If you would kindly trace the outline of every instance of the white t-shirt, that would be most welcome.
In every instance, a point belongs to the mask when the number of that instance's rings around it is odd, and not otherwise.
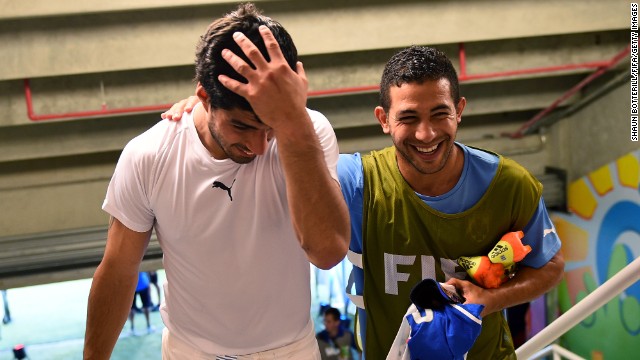
[[[165,300],[161,310],[164,323],[175,336],[203,351],[214,354],[245,354],[277,348],[301,339],[310,328],[309,262],[297,239],[291,223],[286,194],[285,178],[277,152],[277,142],[272,138],[265,153],[256,157],[251,163],[240,165],[229,159],[215,160],[200,141],[191,115],[185,114],[181,122],[162,121],[129,142],[123,151],[109,185],[103,209],[134,231],[143,232],[154,227],[164,255],[163,262],[166,273]],[[329,122],[321,113],[308,110],[321,144],[331,176],[337,180],[336,166],[338,158],[337,140]]]

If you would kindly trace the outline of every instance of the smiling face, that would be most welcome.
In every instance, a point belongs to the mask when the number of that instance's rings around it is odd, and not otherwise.
[[[236,109],[231,110],[215,109],[210,109],[208,116],[207,127],[213,140],[210,150],[215,159],[224,159],[229,158],[235,162],[241,164],[245,164],[251,162],[258,155],[262,155],[267,150],[268,142],[272,137],[272,130],[257,119],[254,113],[247,111]]]
[[[194,111],[194,120],[200,140],[214,158],[220,160],[228,158],[239,164],[245,164],[254,160],[256,156],[264,154],[273,135],[272,129],[260,121],[253,112],[236,108],[230,110],[212,107],[208,96],[202,85],[198,83],[196,93],[202,103],[203,107],[197,107]]]
[[[399,169],[405,179],[415,190],[419,191],[419,183],[425,180],[424,175],[432,175],[432,179],[451,181],[461,167],[461,163],[458,158],[463,158],[454,142],[462,112],[466,103],[465,99],[461,98],[458,104],[454,103],[451,93],[449,80],[442,78],[438,80],[426,80],[422,82],[410,82],[389,88],[389,95],[390,105],[387,113],[381,106],[376,108],[375,113],[385,133],[390,134],[397,151],[397,160]]]

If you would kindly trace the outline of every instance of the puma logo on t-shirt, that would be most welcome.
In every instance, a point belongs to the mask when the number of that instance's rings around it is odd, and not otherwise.
[[[219,181],[214,181],[212,185],[212,188],[219,188],[228,192],[228,195],[231,201],[233,200],[231,193],[231,189],[232,189],[234,182],[235,184],[235,178],[232,183],[229,187],[227,186],[223,183]]]

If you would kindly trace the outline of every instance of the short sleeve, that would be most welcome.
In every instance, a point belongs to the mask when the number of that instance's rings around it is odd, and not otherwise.
[[[338,164],[338,174],[342,192],[350,214],[351,226],[351,236],[350,249],[358,253],[362,253],[362,225],[363,203],[363,170],[361,156],[358,152],[354,154],[340,154]]]
[[[148,231],[153,226],[154,214],[150,207],[149,196],[149,179],[153,162],[153,158],[144,148],[141,137],[137,137],[127,144],[119,159],[108,187],[102,209],[117,219],[124,225],[132,230],[139,232]]]
[[[307,109],[313,123],[315,131],[319,139],[321,147],[322,147],[326,164],[332,178],[338,181],[337,166],[339,151],[337,139],[334,131],[328,119],[322,113],[312,110]]]
[[[523,258],[522,264],[530,267],[539,268],[546,264],[558,251],[561,246],[561,242],[557,234],[554,226],[548,214],[543,198],[541,197],[535,212],[524,229],[523,243],[532,247],[532,251]]]

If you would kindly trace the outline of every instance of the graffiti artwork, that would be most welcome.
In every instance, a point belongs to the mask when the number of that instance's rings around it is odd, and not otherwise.
[[[572,183],[568,189],[568,206],[571,214],[554,213],[552,217],[559,235],[563,242],[563,252],[566,262],[564,279],[559,287],[559,303],[561,312],[565,312],[640,255],[640,150],[632,152]],[[640,351],[640,282],[636,282],[576,326],[562,337],[562,346],[583,357],[594,359],[612,359],[635,358]]]

